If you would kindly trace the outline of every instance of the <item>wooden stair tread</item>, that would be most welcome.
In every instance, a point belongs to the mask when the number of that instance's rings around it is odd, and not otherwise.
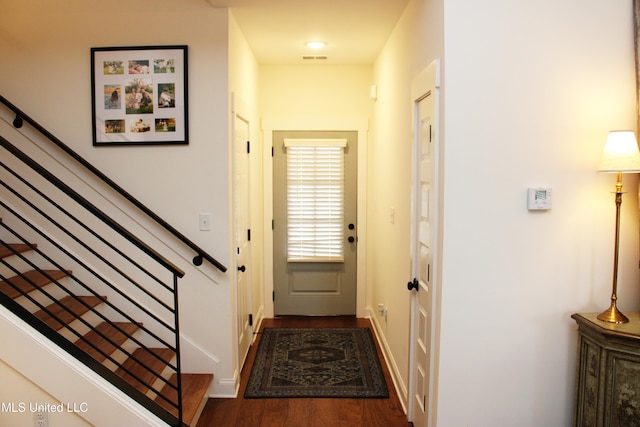
[[[52,282],[52,281],[49,277],[56,281],[61,279],[72,273],[59,270],[44,270],[40,271],[32,270],[22,274],[22,276],[16,276],[9,278],[5,281],[0,281],[0,291],[13,299],[14,299],[22,295],[21,290],[26,293],[30,292],[35,289],[43,287]]]
[[[213,374],[181,374],[182,386],[183,422],[188,425],[190,425],[197,413],[213,378]],[[177,390],[166,384],[162,391],[162,395],[171,401],[177,402]],[[160,397],[156,397],[156,402],[177,417],[178,413],[177,409]],[[173,384],[176,384],[177,375],[173,374],[169,381]]]
[[[15,249],[14,250],[19,253],[30,251],[38,246],[35,244],[3,244],[0,248],[0,258],[3,258],[14,255],[16,254],[9,248]]]
[[[106,300],[106,297],[101,298],[93,296],[79,296],[75,297],[67,296],[45,307],[52,313],[52,315],[41,309],[33,315],[44,322],[50,327],[55,330],[60,330],[63,326],[67,325],[87,312],[91,309],[87,306],[94,307]],[[56,317],[61,320],[58,321]]]
[[[113,322],[113,325],[105,322],[103,322],[94,329],[87,333],[84,337],[89,343],[81,339],[77,340],[75,344],[93,358],[99,362],[104,362],[106,356],[96,349],[94,346],[101,350],[104,353],[109,355],[115,351],[116,347],[100,335],[97,330],[120,347],[131,335],[133,335],[139,328],[138,324],[127,322]],[[117,329],[116,326],[120,328],[124,333]],[[93,346],[89,344],[90,342]]]
[[[117,369],[116,373],[141,392],[145,393],[149,390],[149,386],[160,376],[166,367],[171,362],[175,355],[173,350],[166,348],[153,348],[147,349],[143,348],[139,348],[134,351],[133,356],[136,360],[130,357],[123,363],[122,367]],[[126,369],[141,380],[141,382],[124,370]],[[153,352],[163,360],[159,359],[152,354]]]

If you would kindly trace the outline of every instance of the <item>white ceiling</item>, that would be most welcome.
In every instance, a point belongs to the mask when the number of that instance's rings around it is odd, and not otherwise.
[[[213,7],[229,7],[239,26],[260,63],[267,64],[324,63],[329,64],[371,64],[377,56],[406,6],[409,0],[208,0]],[[315,51],[306,47],[305,43],[312,40],[321,40],[328,44],[323,50]],[[326,60],[303,60],[302,56],[327,56]]]

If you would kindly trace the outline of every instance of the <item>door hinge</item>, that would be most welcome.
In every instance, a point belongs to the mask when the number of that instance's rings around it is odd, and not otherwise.
[[[247,240],[250,241],[251,241],[251,231],[249,228],[247,231]]]
[[[274,157],[274,148],[272,145],[271,150],[271,156]]]
[[[252,314],[249,314],[249,326],[253,326],[253,318]]]
[[[430,283],[430,264],[428,264],[427,267],[427,282]]]
[[[273,218],[272,220],[272,230],[274,230],[275,224],[275,222]]]
[[[429,128],[429,142],[432,142],[432,126],[430,123]]]
[[[273,291],[272,294],[272,301],[275,301],[275,291]]]
[[[247,154],[251,153],[250,152],[250,141],[245,142],[247,143]]]

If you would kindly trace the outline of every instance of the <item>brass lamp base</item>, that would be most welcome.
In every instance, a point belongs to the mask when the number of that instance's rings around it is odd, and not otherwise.
[[[608,309],[597,316],[598,319],[606,322],[620,324],[629,322],[629,319],[617,309],[614,301]]]
[[[610,308],[598,315],[597,318],[602,321],[619,324],[628,323],[629,319],[618,310],[616,306],[617,298],[617,285],[618,267],[619,245],[620,221],[620,208],[622,201],[622,173],[618,171],[617,176],[615,197],[616,211],[615,231],[613,269],[613,273],[611,301]]]

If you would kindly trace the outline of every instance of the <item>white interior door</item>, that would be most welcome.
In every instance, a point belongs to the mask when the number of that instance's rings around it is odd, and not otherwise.
[[[240,116],[235,115],[234,132],[234,207],[236,258],[236,301],[237,309],[236,313],[239,367],[242,367],[252,340],[252,326],[250,321],[251,309],[251,258],[250,249],[249,168],[249,123]]]
[[[436,181],[437,155],[438,146],[435,115],[435,81],[430,81],[428,86],[429,90],[416,99],[414,107],[414,144],[413,227],[412,267],[414,279],[409,284],[409,288],[412,292],[411,372],[409,412],[410,419],[416,427],[428,427],[431,410],[432,377],[434,353],[434,325],[435,319],[434,310],[436,306],[434,299],[437,284],[435,280],[434,259],[437,253],[435,247],[436,242],[438,193]]]

